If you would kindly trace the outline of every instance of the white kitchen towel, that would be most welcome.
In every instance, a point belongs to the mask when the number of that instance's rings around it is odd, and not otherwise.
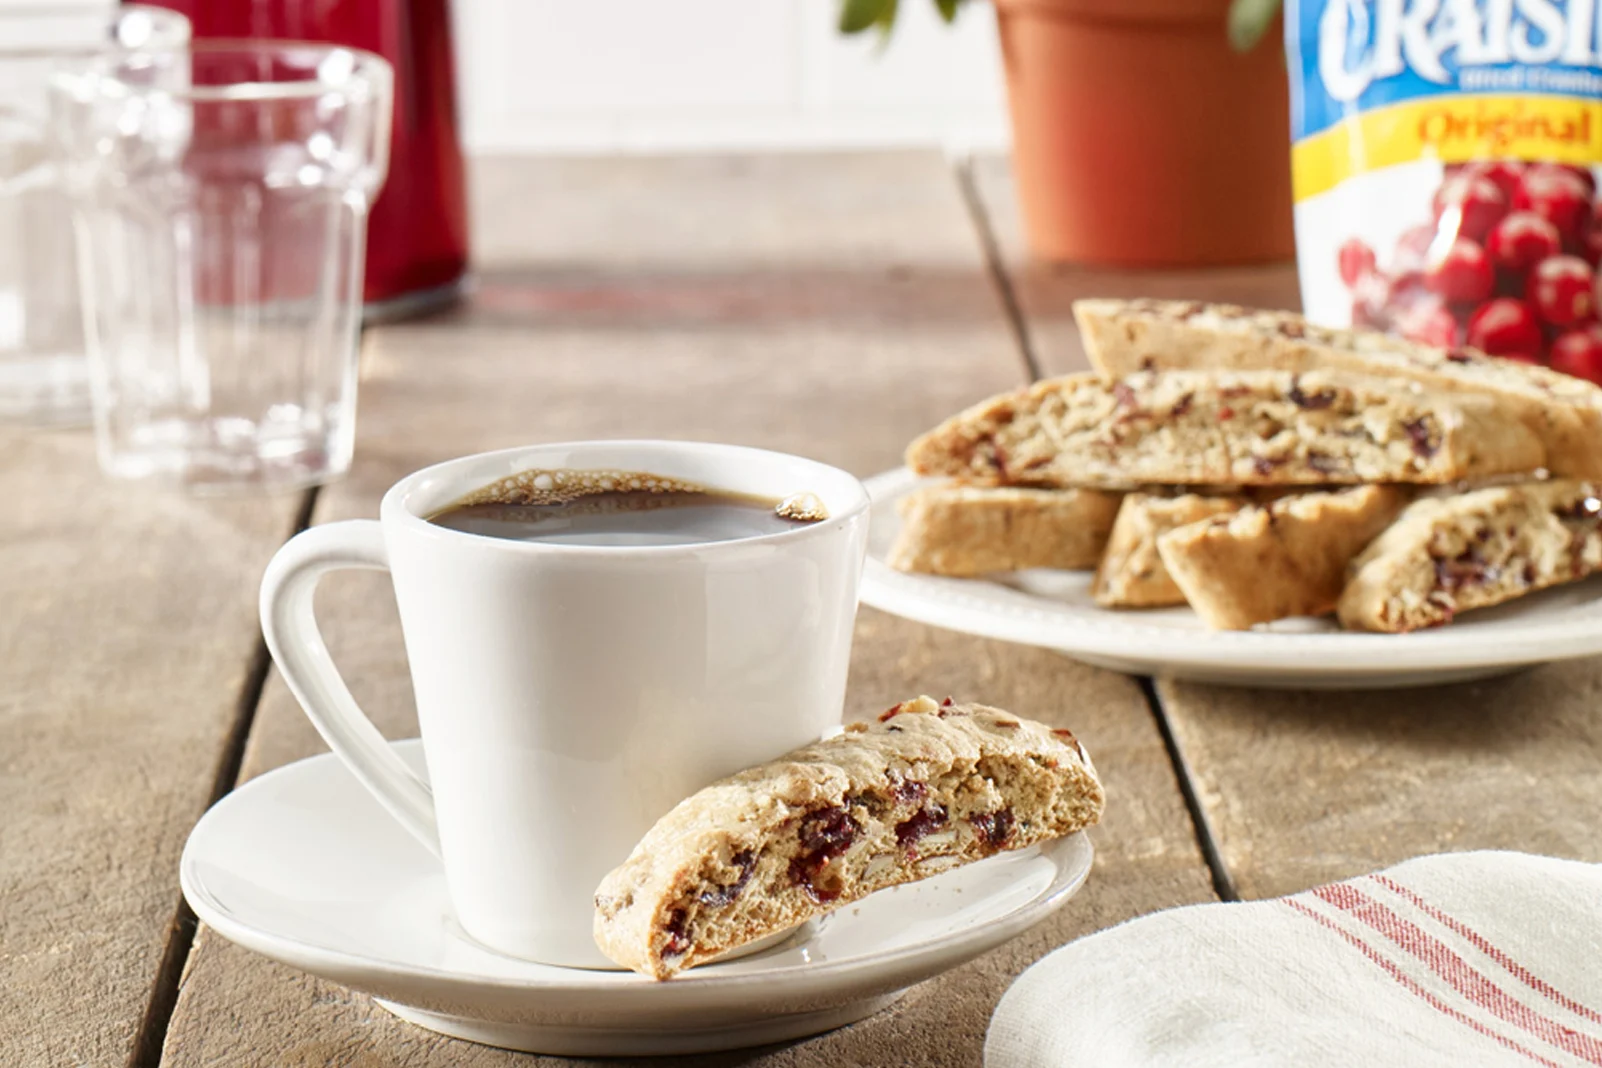
[[[1196,1068],[1303,1065],[1408,1066],[1542,1065],[1557,1068],[1602,1067],[1602,866],[1501,851],[1422,857],[1381,872],[1274,900],[1192,906],[1146,916],[1064,946],[1029,968],[1006,993],[992,1017],[985,1052],[986,1068]]]

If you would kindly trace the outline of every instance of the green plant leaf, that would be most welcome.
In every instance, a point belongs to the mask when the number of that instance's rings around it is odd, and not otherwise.
[[[881,41],[887,41],[893,29],[898,7],[898,0],[888,0],[880,14],[877,21],[881,34]]]
[[[949,24],[954,21],[962,0],[935,0],[936,6],[944,22]]]
[[[883,22],[886,10],[891,12],[890,18],[894,18],[894,0],[841,0],[839,23],[839,31],[845,34],[857,34]]]
[[[1228,33],[1232,47],[1239,52],[1248,51],[1256,47],[1268,30],[1281,6],[1281,0],[1232,0],[1228,16]]]

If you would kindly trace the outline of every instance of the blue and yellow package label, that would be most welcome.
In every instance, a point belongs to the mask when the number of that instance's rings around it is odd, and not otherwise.
[[[1293,172],[1299,263],[1305,309],[1317,322],[1374,326],[1442,346],[1474,345],[1511,357],[1551,362],[1580,343],[1575,333],[1596,334],[1597,366],[1602,370],[1602,328],[1596,328],[1595,267],[1602,244],[1595,233],[1595,164],[1602,159],[1602,0],[1286,0],[1287,53],[1292,96]]]

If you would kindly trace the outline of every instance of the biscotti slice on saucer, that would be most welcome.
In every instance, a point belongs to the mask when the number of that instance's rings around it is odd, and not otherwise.
[[[1407,501],[1407,493],[1394,486],[1368,485],[1340,491],[1299,494],[1171,530],[1158,538],[1158,550],[1171,578],[1206,625],[1216,629],[1247,629],[1253,625],[1294,616],[1317,616],[1333,611],[1343,589],[1347,568],[1355,556],[1390,524]]]
[[[897,502],[902,527],[886,561],[897,570],[963,577],[1029,568],[1085,569],[1094,567],[1100,558],[1119,507],[1120,494],[1096,490],[973,486],[949,483],[921,487]]]
[[[977,704],[955,705],[923,697],[894,706],[871,724],[853,723],[838,735],[713,784],[685,800],[655,824],[623,864],[604,878],[596,893],[594,940],[610,959],[658,980],[893,885],[914,881],[987,856],[1064,836],[1098,821],[1104,802],[1103,789],[1087,756],[1072,734]]]
[[[1143,484],[1210,485],[1319,485],[1373,482],[1438,483],[1540,469],[1546,454],[1539,438],[1495,397],[1422,393],[1417,387],[1322,371],[1302,375],[1276,371],[1209,372],[1183,371],[1160,374],[1139,373],[1108,384],[1093,374],[1067,375],[989,399],[955,416],[911,443],[905,461],[918,474],[952,476],[983,482],[1045,486],[1127,487]]]
[[[1602,485],[1584,481],[1558,480],[1503,486],[1416,501],[1356,559],[1338,606],[1339,621],[1347,628],[1387,632],[1405,632],[1448,623],[1463,612],[1508,601],[1533,591],[1586,577],[1602,567]]]
[[[1159,607],[1185,604],[1184,595],[1169,575],[1157,550],[1157,539],[1168,531],[1214,517],[1236,512],[1247,503],[1243,497],[1232,495],[1208,496],[1197,494],[1164,496],[1148,493],[1130,493],[1123,498],[1091,589],[1096,603],[1104,607]]]
[[[1447,349],[1409,341],[1375,331],[1318,327],[1295,313],[1249,309],[1231,305],[1171,301],[1090,299],[1075,302],[1074,311],[1091,362],[1107,379],[1119,378],[1140,370],[1263,369],[1304,372],[1322,369],[1410,380],[1433,392],[1477,393],[1497,398],[1544,440],[1548,468],[1557,475],[1602,478],[1602,388],[1537,365],[1493,357],[1473,349]]]

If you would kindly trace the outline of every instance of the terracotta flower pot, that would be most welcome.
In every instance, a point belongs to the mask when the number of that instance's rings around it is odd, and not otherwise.
[[[1009,91],[1015,173],[1030,246],[1041,258],[1131,266],[1226,264],[1289,258],[1293,252],[1288,101],[1285,67],[1276,34],[1245,55],[1230,50],[1224,26],[1228,0],[995,0]]]

